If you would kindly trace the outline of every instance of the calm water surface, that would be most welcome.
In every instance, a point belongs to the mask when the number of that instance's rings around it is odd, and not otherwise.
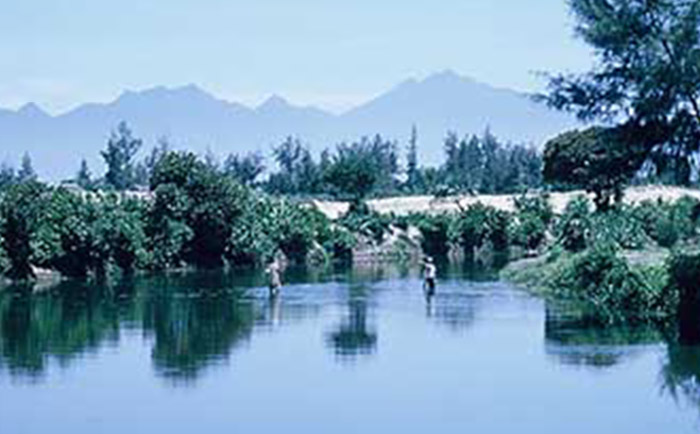
[[[700,431],[700,349],[667,343],[656,329],[589,328],[565,317],[555,308],[504,283],[485,280],[456,269],[441,275],[437,296],[427,304],[416,272],[383,269],[313,275],[290,272],[281,298],[270,301],[260,275],[196,274],[134,280],[109,287],[87,287],[66,283],[38,296],[14,289],[0,294],[0,433],[265,433],[289,432],[308,433],[694,433]]]

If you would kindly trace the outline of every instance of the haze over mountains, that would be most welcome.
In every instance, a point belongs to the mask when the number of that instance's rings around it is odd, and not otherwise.
[[[158,87],[140,92],[127,91],[114,101],[106,104],[86,104],[66,113],[51,117],[35,104],[28,104],[16,111],[0,109],[0,161],[17,165],[23,152],[29,152],[39,176],[52,180],[71,178],[78,169],[81,158],[86,158],[94,174],[101,174],[104,168],[99,153],[104,147],[110,133],[121,120],[128,122],[135,135],[144,140],[143,154],[150,149],[160,137],[166,137],[175,149],[186,149],[201,153],[210,151],[221,157],[233,152],[261,151],[268,156],[272,147],[290,135],[297,136],[315,151],[346,141],[377,133],[398,141],[403,149],[414,123],[419,130],[419,149],[423,164],[437,164],[443,159],[442,142],[448,130],[463,134],[482,133],[487,127],[500,139],[540,146],[548,138],[577,124],[573,118],[533,102],[527,95],[506,89],[498,89],[448,71],[432,75],[421,81],[407,80],[383,94],[342,114],[337,115],[312,107],[295,106],[279,96],[273,96],[255,108],[219,99],[194,85],[175,88]]]

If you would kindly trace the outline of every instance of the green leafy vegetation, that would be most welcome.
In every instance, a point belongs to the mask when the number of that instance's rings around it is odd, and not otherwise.
[[[666,284],[666,270],[662,267],[633,268],[619,255],[614,245],[601,243],[581,253],[562,261],[550,278],[548,284],[555,297],[583,302],[586,313],[608,321],[629,320],[649,320],[663,318],[673,311],[674,294]]]
[[[634,138],[628,137],[631,132],[624,128],[605,128],[596,127],[581,131],[573,131],[562,134],[545,144],[543,176],[546,182],[563,186],[572,186],[576,188],[583,188],[595,195],[594,201],[597,209],[606,210],[610,208],[613,201],[619,205],[622,199],[624,187],[639,170],[646,157],[644,150],[640,148]]]
[[[353,243],[346,232],[333,228],[330,221],[314,208],[255,194],[248,188],[189,152],[168,152],[161,156],[151,171],[150,181],[151,195],[143,200],[126,193],[77,193],[61,187],[55,188],[30,180],[11,184],[0,194],[0,230],[2,270],[7,277],[17,280],[34,278],[36,268],[55,270],[65,276],[74,278],[101,277],[115,271],[130,275],[136,270],[163,270],[188,266],[210,268],[226,266],[260,265],[280,252],[292,263],[304,263],[313,252],[323,260],[339,255],[346,257],[347,251]]]
[[[551,77],[550,91],[544,98],[551,106],[576,113],[583,120],[615,121],[626,133],[621,155],[636,155],[638,149],[646,158],[632,160],[636,163],[648,162],[650,175],[657,180],[687,185],[691,182],[694,153],[698,152],[700,119],[698,101],[700,70],[696,67],[697,51],[700,46],[700,5],[694,1],[613,0],[604,2],[584,0],[571,0],[569,6],[576,23],[576,33],[592,48],[597,60],[590,71],[577,75],[562,74]],[[627,171],[624,164],[620,172]]]

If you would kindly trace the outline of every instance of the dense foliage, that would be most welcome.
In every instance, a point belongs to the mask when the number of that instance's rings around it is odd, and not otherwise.
[[[228,175],[190,153],[182,152],[166,152],[150,171],[150,194],[143,198],[130,193],[78,192],[48,186],[31,179],[22,182],[16,181],[0,192],[0,269],[7,277],[20,280],[34,278],[37,268],[56,270],[65,276],[79,278],[105,276],[112,271],[129,274],[137,270],[163,270],[185,266],[205,268],[262,264],[278,254],[283,254],[291,262],[304,263],[308,260],[327,261],[337,256],[345,260],[354,243],[354,236],[347,230],[334,228],[325,216],[312,207],[295,204],[257,194]]]
[[[542,156],[532,148],[521,145],[505,145],[499,141],[487,130],[482,137],[473,136],[460,139],[453,133],[448,134],[444,146],[446,157],[446,161],[440,169],[443,187],[447,186],[454,191],[491,194],[498,193],[512,193],[540,187],[542,183]]]
[[[617,250],[613,245],[603,243],[595,245],[590,249],[563,262],[553,275],[549,283],[554,295],[560,298],[576,300],[582,303],[587,315],[612,321],[619,320],[647,320],[665,317],[674,310],[675,293],[666,284],[665,271],[661,268],[632,268],[625,260],[618,256]]]
[[[585,120],[601,119],[622,124],[636,133],[634,144],[642,146],[657,175],[664,176],[668,173],[676,183],[686,184],[691,181],[693,156],[698,150],[700,131],[700,110],[698,104],[700,89],[700,70],[697,66],[700,44],[700,2],[683,0],[571,0],[569,4],[577,24],[576,31],[581,38],[592,47],[598,62],[588,73],[574,75],[560,75],[552,77],[547,101],[554,107],[572,111]]]
[[[607,210],[610,206],[613,198],[617,204],[621,202],[624,187],[638,171],[646,156],[644,149],[628,139],[623,128],[607,128],[595,127],[582,131],[575,130],[563,133],[545,144],[543,178],[548,183],[585,189],[595,195],[595,203],[598,210]]]

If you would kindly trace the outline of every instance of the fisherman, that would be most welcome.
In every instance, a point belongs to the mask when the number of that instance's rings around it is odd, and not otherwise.
[[[276,258],[274,258],[269,264],[267,268],[266,267],[266,272],[269,276],[269,286],[270,296],[273,297],[279,295],[282,284],[281,279],[281,268]]]
[[[432,257],[427,256],[424,260],[423,268],[424,282],[423,288],[427,297],[431,297],[435,294],[436,280],[436,276],[437,270]]]

